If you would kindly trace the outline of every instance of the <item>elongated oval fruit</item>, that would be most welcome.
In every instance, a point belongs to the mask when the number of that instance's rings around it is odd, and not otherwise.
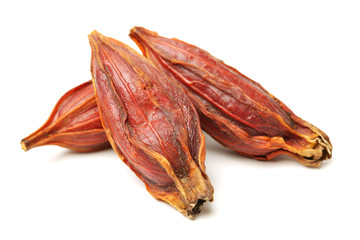
[[[111,147],[103,129],[98,111],[94,93],[94,89],[92,81],[88,81],[70,90],[61,97],[53,110],[45,124],[36,131],[27,137],[21,140],[21,146],[26,151],[32,148],[47,145],[56,145],[80,152],[91,152]]]
[[[140,27],[134,27],[130,32],[130,36],[137,44],[145,56],[172,79],[180,83],[192,101],[198,112],[201,121],[201,125],[204,130],[223,145],[240,153],[257,159],[268,160],[280,155],[288,155],[306,166],[318,167],[322,161],[331,157],[332,146],[327,135],[316,127],[298,117],[278,99],[266,91],[262,86],[198,47],[191,45],[179,40],[162,37],[156,33]]]
[[[143,56],[121,42],[104,36],[95,31],[89,36],[92,51],[91,68],[96,97],[103,127],[113,148],[118,155],[145,184],[148,190],[154,197],[162,200],[172,205],[185,215],[191,217],[199,212],[199,208],[204,202],[213,200],[213,188],[208,177],[205,172],[205,138],[201,131],[200,124],[196,110],[182,89],[170,81]]]

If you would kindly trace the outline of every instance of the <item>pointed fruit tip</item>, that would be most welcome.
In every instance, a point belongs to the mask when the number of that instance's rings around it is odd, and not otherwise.
[[[138,26],[134,26],[134,27],[130,29],[130,35],[135,34],[133,35],[145,34],[154,36],[158,36],[158,33],[153,31],[151,31],[143,27]]]
[[[98,35],[100,33],[96,30],[93,30],[89,35],[89,36],[94,35]]]
[[[22,139],[21,142],[21,146],[22,148],[25,152],[28,151],[28,147],[27,149],[26,145]]]
[[[89,35],[88,33],[88,37],[90,41],[97,41],[98,39],[102,39],[103,37],[103,35],[96,30],[93,30]]]

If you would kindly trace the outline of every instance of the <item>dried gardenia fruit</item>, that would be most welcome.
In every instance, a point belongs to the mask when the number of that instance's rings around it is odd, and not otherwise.
[[[91,69],[96,97],[103,127],[113,148],[118,155],[145,184],[148,190],[154,197],[167,202],[172,205],[185,215],[191,217],[199,212],[199,207],[206,201],[211,201],[213,197],[213,188],[205,172],[205,140],[200,127],[198,116],[194,107],[181,88],[170,81],[143,56],[121,42],[104,36],[95,31],[89,36],[92,52]]]
[[[21,140],[22,148],[26,151],[32,148],[47,145],[56,145],[80,152],[91,152],[111,147],[110,146],[107,137],[102,127],[95,98],[93,85],[91,81],[88,81],[70,90],[62,96],[54,108],[50,116],[43,126],[27,137]]]
[[[297,160],[304,165],[316,167],[320,165],[321,161],[331,157],[332,146],[327,135],[316,127],[298,117],[279,100],[269,93],[259,84],[250,79],[205,51],[195,46],[176,39],[170,39],[160,36],[156,33],[140,27],[134,27],[130,32],[130,36],[137,44],[145,56],[153,62],[155,66],[181,85],[192,101],[198,112],[202,128],[220,143],[244,155],[263,160],[268,160],[280,155],[287,155]]]

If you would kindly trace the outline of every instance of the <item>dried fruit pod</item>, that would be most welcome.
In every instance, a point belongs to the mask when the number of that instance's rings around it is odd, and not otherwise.
[[[327,135],[316,127],[298,117],[279,100],[265,90],[262,86],[198,47],[191,45],[179,40],[162,37],[156,33],[140,27],[134,27],[130,32],[130,37],[137,43],[144,55],[152,61],[154,65],[180,84],[184,88],[197,110],[201,121],[202,128],[214,138],[223,145],[244,155],[263,160],[271,159],[279,155],[288,155],[306,166],[318,167],[322,161],[331,157],[332,146]]]
[[[172,205],[185,215],[191,217],[199,212],[199,207],[206,201],[211,201],[213,197],[213,188],[205,172],[205,139],[202,133],[197,113],[193,105],[181,88],[171,82],[143,56],[121,42],[104,36],[95,31],[89,36],[92,51],[91,68],[96,97],[103,126],[113,148],[118,155],[145,184],[148,190],[154,197],[167,202]]]
[[[26,151],[32,148],[47,145],[56,145],[80,152],[91,152],[111,147],[102,126],[95,98],[93,85],[91,81],[88,81],[72,89],[63,95],[57,103],[45,124],[36,131],[27,137],[21,140],[22,148]]]

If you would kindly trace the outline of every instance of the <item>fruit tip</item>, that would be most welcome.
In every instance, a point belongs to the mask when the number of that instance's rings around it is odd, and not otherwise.
[[[28,151],[28,147],[27,149],[26,145],[22,139],[21,142],[21,146],[22,148],[25,152]]]
[[[96,30],[94,30],[89,34],[88,35],[89,41],[91,42],[95,42],[99,39],[102,39],[103,35]]]
[[[87,35],[89,36],[93,35],[97,35],[100,33],[96,30],[94,30],[89,34]]]
[[[154,31],[151,31],[143,27],[138,26],[134,26],[134,27],[130,29],[130,34],[128,35],[133,35],[131,34],[137,35],[142,34],[146,34],[154,36],[158,36],[158,33]]]

